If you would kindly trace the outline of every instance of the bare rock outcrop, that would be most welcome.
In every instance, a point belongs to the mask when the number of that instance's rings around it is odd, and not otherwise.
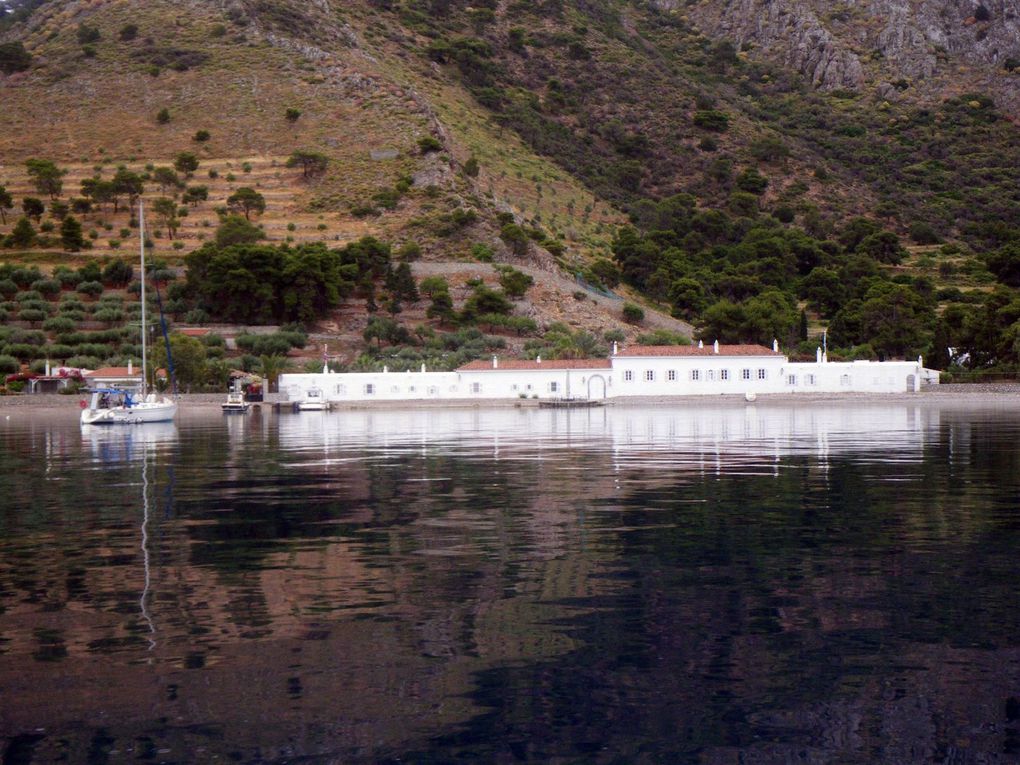
[[[704,31],[712,36],[719,36],[730,39],[739,45],[750,44],[761,49],[763,53],[801,72],[817,87],[824,89],[858,89],[864,82],[864,72],[860,59],[852,49],[830,33],[809,4],[798,0],[728,0],[698,6],[694,14]]]
[[[673,0],[652,0],[652,5],[664,13],[687,13],[705,35],[753,48],[759,54],[795,68],[820,89],[885,89],[890,82],[906,83],[928,97],[942,97],[971,89],[990,92],[1004,109],[1020,116],[1020,8],[1014,0],[805,0],[725,0],[685,7]]]

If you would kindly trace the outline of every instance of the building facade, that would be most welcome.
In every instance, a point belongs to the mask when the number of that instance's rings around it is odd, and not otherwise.
[[[425,369],[363,373],[312,373],[280,375],[279,388],[292,401],[301,401],[309,390],[318,389],[329,402],[409,401],[424,400],[586,399],[593,400],[648,396],[738,395],[742,396],[783,393],[892,393],[918,391],[923,383],[938,383],[938,373],[924,368],[922,360],[874,362],[869,361],[829,362],[819,349],[815,362],[792,362],[777,349],[756,345],[716,345],[708,346],[633,346],[615,350],[606,359],[544,360],[507,360],[494,357],[489,361],[474,361],[451,372],[430,372]]]

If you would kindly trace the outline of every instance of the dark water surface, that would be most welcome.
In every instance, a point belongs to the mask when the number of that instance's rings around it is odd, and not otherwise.
[[[81,430],[70,413],[18,414],[0,422],[0,750],[7,763],[199,762],[906,763],[1013,763],[1020,758],[1020,414],[997,407],[859,402],[845,405],[706,405],[566,411],[499,409],[423,410],[233,416],[186,414],[177,425]]]

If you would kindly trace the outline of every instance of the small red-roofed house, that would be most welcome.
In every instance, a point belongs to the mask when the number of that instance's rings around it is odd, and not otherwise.
[[[84,373],[83,379],[90,388],[117,388],[136,389],[141,387],[142,379],[141,370],[130,364],[125,367],[106,367]]]

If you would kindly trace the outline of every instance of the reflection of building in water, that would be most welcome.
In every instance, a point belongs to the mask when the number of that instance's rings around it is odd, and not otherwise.
[[[788,404],[746,405],[742,403],[570,410],[488,409],[357,410],[320,415],[280,417],[279,425],[281,447],[306,449],[311,442],[323,446],[323,459],[342,459],[344,449],[370,448],[383,455],[388,448],[398,453],[412,446],[461,454],[513,459],[537,451],[537,458],[554,458],[558,452],[588,450],[648,458],[653,464],[690,454],[759,457],[804,454],[850,453],[874,448],[877,437],[887,449],[915,449],[923,446],[927,433],[939,425],[940,411],[936,408],[902,404],[858,403],[853,406]]]

